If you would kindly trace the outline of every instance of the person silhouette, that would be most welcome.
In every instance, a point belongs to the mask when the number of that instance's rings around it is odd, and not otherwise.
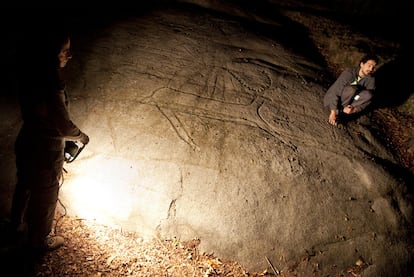
[[[58,248],[64,243],[63,237],[53,234],[52,228],[64,163],[64,149],[66,141],[76,141],[86,145],[89,141],[89,137],[72,122],[68,110],[69,103],[64,80],[61,76],[61,71],[72,57],[70,36],[65,26],[57,27],[57,20],[53,21],[42,20],[28,27],[25,35],[19,43],[18,52],[18,59],[19,69],[17,74],[19,103],[23,122],[15,142],[15,151],[17,175],[17,181],[13,196],[10,217],[10,224],[15,233],[27,238],[27,244],[32,251],[41,253]]]

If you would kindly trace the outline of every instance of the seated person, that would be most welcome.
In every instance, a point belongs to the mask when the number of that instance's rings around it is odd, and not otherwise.
[[[372,75],[378,63],[378,57],[373,54],[366,54],[361,59],[359,65],[353,68],[348,68],[343,71],[335,82],[328,89],[324,97],[324,106],[329,108],[330,112],[328,120],[329,123],[335,126],[338,124],[338,120],[340,116],[345,114],[348,115],[357,113],[362,111],[369,106],[376,86],[375,81],[375,77]]]

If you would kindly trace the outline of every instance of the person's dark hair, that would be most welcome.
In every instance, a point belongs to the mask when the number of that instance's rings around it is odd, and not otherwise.
[[[59,60],[58,55],[63,45],[70,37],[69,31],[60,19],[48,17],[43,18],[37,17],[30,17],[21,22],[21,27],[20,38],[17,47],[17,68],[16,72],[19,85],[20,93],[26,94],[30,92],[33,86],[42,87],[42,89],[38,89],[39,93],[46,93],[55,91],[55,89],[62,86],[62,81],[59,74]]]
[[[365,63],[370,60],[372,60],[376,62],[377,64],[379,63],[379,59],[378,56],[372,53],[368,53],[366,54],[360,59],[360,63]]]
[[[59,18],[51,17],[53,16],[43,17],[38,16],[25,19],[22,23],[22,28],[20,44],[18,49],[20,58],[25,65],[25,66],[42,68],[57,69],[59,64],[58,61],[58,55],[65,42],[69,39],[70,35],[66,25]]]

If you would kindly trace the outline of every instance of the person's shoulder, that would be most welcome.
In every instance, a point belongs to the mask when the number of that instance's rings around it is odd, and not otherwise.
[[[376,80],[375,74],[371,74],[367,76],[366,75],[366,79],[371,82],[375,82]]]

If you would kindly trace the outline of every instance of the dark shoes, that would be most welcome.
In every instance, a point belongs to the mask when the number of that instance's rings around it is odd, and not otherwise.
[[[0,253],[5,254],[12,252],[16,252],[21,251],[25,249],[32,249],[34,253],[39,253],[39,254],[54,250],[60,247],[64,244],[64,238],[61,236],[55,235],[52,233],[47,236],[43,241],[35,244],[32,244],[29,240],[26,228],[21,228],[17,229],[11,225],[9,221],[2,221],[0,224]]]
[[[55,250],[56,249],[60,247],[64,244],[64,238],[60,236],[54,235],[56,236],[49,236],[45,239],[43,247],[44,247],[44,250],[49,251]]]

